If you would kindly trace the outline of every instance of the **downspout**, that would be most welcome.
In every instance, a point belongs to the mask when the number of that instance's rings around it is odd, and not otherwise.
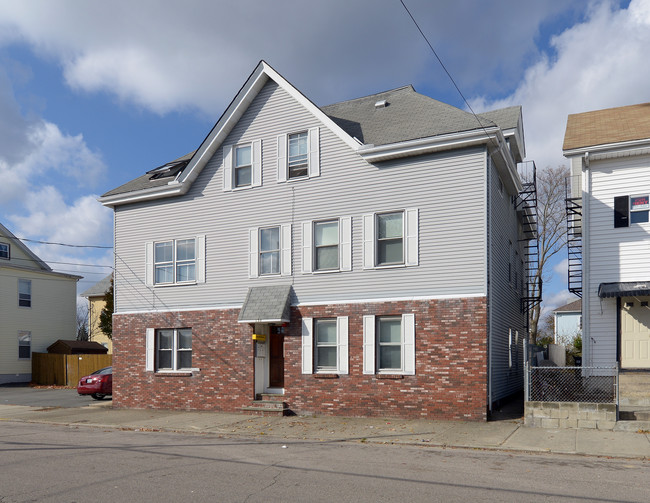
[[[583,344],[583,366],[589,366],[593,365],[593,346],[591,342],[590,331],[590,316],[588,315],[590,308],[591,297],[590,293],[589,258],[590,251],[588,246],[589,240],[588,218],[589,214],[589,210],[590,178],[588,169],[589,165],[589,153],[585,151],[582,169],[582,188],[581,192],[582,214],[582,288],[583,300],[582,304],[583,328],[582,338]],[[585,353],[589,354],[589,359],[585,358]],[[585,352],[585,344],[587,344],[586,350]]]

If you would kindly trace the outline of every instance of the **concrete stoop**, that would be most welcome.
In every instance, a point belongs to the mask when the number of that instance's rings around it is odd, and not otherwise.
[[[290,411],[286,403],[278,398],[282,398],[282,395],[272,394],[260,394],[252,401],[250,406],[246,406],[239,409],[243,412],[260,416],[282,416],[289,415]]]
[[[639,372],[621,371],[619,375],[619,405],[627,407],[632,406],[650,407],[650,372]]]

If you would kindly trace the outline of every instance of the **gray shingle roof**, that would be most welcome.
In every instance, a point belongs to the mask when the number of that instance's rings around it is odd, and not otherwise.
[[[345,131],[365,144],[382,145],[422,138],[473,130],[482,127],[495,126],[494,121],[481,116],[481,125],[474,115],[416,92],[411,85],[352,100],[341,102],[320,108]],[[376,107],[375,103],[386,100],[386,107]]]
[[[581,312],[582,304],[582,303],[581,299],[575,301],[560,307],[559,307],[553,311],[555,312]]]
[[[280,285],[278,286],[264,286],[250,287],[240,313],[238,320],[240,322],[288,322],[290,319],[290,307],[291,285]]]
[[[107,276],[84,291],[80,296],[88,298],[91,297],[103,296],[110,287],[111,280],[113,275],[112,273]]]

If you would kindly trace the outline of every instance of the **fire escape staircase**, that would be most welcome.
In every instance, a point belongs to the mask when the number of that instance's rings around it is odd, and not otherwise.
[[[570,197],[570,179],[568,179],[566,186],[566,196],[565,200],[566,204],[567,240],[568,264],[568,291],[582,298],[582,199],[579,197]]]
[[[527,313],[542,301],[542,278],[538,273],[540,256],[539,251],[538,228],[537,197],[536,170],[534,162],[520,164],[520,173],[522,181],[522,189],[519,193],[516,200],[516,208],[520,215],[522,227],[522,234],[520,241],[524,241],[524,259],[526,284],[524,293],[521,299],[521,311]]]

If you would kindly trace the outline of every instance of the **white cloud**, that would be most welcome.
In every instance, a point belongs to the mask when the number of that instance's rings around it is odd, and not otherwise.
[[[565,305],[571,302],[578,300],[576,296],[565,289],[557,292],[545,298],[542,309],[542,316],[547,313],[551,312],[557,308]]]
[[[553,271],[558,274],[564,277],[566,277],[568,273],[568,258],[564,258],[564,259],[557,263],[558,264],[553,265]]]
[[[647,51],[650,46],[650,0],[632,0],[627,9],[617,10],[608,0],[593,4],[585,21],[566,30],[551,41],[556,55],[546,55],[526,70],[524,78],[511,96],[499,101],[474,100],[477,109],[494,108],[516,104],[523,104],[528,157],[534,159],[539,167],[565,163],[562,153],[562,142],[568,114],[645,102],[650,99],[650,67],[648,63]]]

